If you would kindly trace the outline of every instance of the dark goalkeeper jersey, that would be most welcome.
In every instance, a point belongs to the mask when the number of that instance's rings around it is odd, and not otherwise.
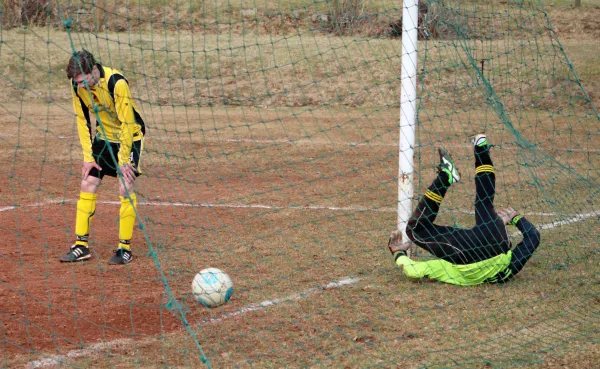
[[[439,259],[424,261],[415,261],[406,256],[403,252],[398,251],[394,255],[396,263],[408,278],[427,278],[447,283],[465,286],[477,285],[484,283],[505,283],[519,272],[533,254],[540,242],[540,233],[527,219],[521,218],[516,225],[523,235],[523,240],[514,249],[499,255],[476,263],[460,265]]]

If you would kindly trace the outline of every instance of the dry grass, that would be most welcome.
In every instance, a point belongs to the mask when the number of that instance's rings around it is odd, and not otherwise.
[[[362,367],[376,365],[387,367],[461,367],[512,366],[539,367],[563,362],[580,369],[598,360],[594,319],[597,309],[596,217],[543,232],[543,245],[519,278],[505,286],[458,287],[405,281],[393,267],[384,246],[388,231],[394,227],[397,155],[396,109],[378,110],[350,109],[311,111],[304,109],[251,109],[246,107],[166,110],[145,106],[147,116],[158,110],[163,115],[148,138],[144,163],[147,174],[139,183],[140,202],[186,203],[191,207],[139,206],[147,230],[135,238],[151,242],[171,289],[187,311],[187,317],[204,352],[215,367]],[[79,153],[70,111],[54,105],[31,105],[19,121],[5,114],[0,128],[3,133],[2,161],[18,163],[11,177],[3,177],[2,188],[10,188],[11,203],[22,204],[75,197]],[[586,201],[595,190],[592,183],[576,180],[574,173],[597,175],[598,157],[585,152],[560,151],[560,139],[554,138],[555,147],[539,142],[542,155],[557,151],[557,161],[573,163],[573,169],[551,169],[552,157],[540,157],[539,167],[522,166],[521,160],[534,152],[515,152],[512,133],[493,130],[493,140],[500,145],[493,153],[499,169],[497,204],[515,204],[539,225],[569,218],[573,212],[585,213],[595,209]],[[194,341],[180,328],[157,337],[141,337],[69,359],[68,365],[100,367],[201,367]],[[466,180],[449,192],[439,222],[469,226],[473,216],[462,212],[473,207],[472,158],[464,141],[467,127],[455,127],[443,143],[452,147]],[[237,287],[234,299],[221,309],[209,311],[189,300],[189,282],[199,265],[219,265],[231,274]],[[435,162],[433,147],[439,135],[449,131],[451,122],[440,120],[419,142],[419,192],[430,180]],[[253,304],[294,295],[348,276],[359,279],[349,286],[316,291],[303,297],[229,317]],[[36,208],[1,214],[4,223],[33,224],[65,230],[40,221]],[[93,220],[97,227],[115,228],[114,213],[103,212]],[[46,355],[4,356],[9,368]],[[89,264],[90,273],[79,277],[81,283],[95,283],[95,265]],[[141,257],[136,262],[153,268],[153,259]],[[110,187],[102,189],[102,199],[111,200]],[[11,115],[18,112],[19,105],[5,105]],[[535,139],[536,132],[523,129],[522,135]],[[60,353],[75,348],[61,343]],[[539,127],[552,126],[551,121],[541,121]],[[209,323],[210,318],[221,318],[220,323]],[[62,249],[52,245],[53,254]],[[574,358],[575,349],[584,352]]]
[[[329,100],[331,104],[361,105],[375,98],[394,105],[399,63],[397,42],[388,40],[377,40],[361,42],[351,39],[333,39],[316,35],[305,41],[299,37],[283,37],[276,40],[266,36],[259,36],[244,40],[223,35],[194,36],[190,34],[169,34],[164,37],[150,34],[140,35],[134,39],[122,34],[107,34],[104,40],[98,43],[84,34],[73,34],[76,49],[86,47],[101,57],[102,63],[115,66],[123,71],[138,89],[140,98],[153,104],[222,105],[302,106],[321,104]],[[56,100],[63,100],[69,96],[64,87],[67,82],[63,70],[72,45],[62,32],[35,30],[24,31],[12,30],[6,36],[2,59],[7,61],[3,74],[2,85],[10,92],[4,96],[3,101],[15,100],[24,91],[28,100],[42,96]],[[373,80],[371,87],[359,88],[362,73],[368,73]],[[41,50],[34,45],[41,41],[46,51],[37,55]],[[25,63],[18,58],[26,54]],[[160,87],[170,85],[168,92]],[[29,87],[25,91],[21,88],[24,83]],[[46,38],[53,41],[48,44],[42,40]]]
[[[250,25],[235,23],[201,28],[191,34],[184,26],[167,27],[158,23],[147,29],[134,28],[130,23],[120,33],[112,32],[111,28],[94,33],[76,32],[70,35],[50,28],[13,29],[3,32],[1,54],[3,65],[0,87],[5,91],[0,101],[48,99],[61,102],[71,97],[65,87],[64,66],[73,49],[87,48],[96,54],[103,63],[120,68],[132,82],[140,99],[152,104],[202,106],[212,105],[281,106],[389,106],[397,104],[401,49],[399,40],[358,36],[333,37],[308,24],[291,24],[282,28],[277,20],[262,16]],[[561,40],[554,39],[542,14],[521,12],[517,7],[504,12],[501,5],[483,22],[475,33],[488,32],[489,39],[421,42],[422,100],[439,107],[451,108],[472,104],[472,91],[484,100],[485,86],[475,72],[483,59],[483,74],[507,108],[517,110],[530,107],[558,110],[585,103],[586,99],[577,82],[581,81],[592,101],[598,105],[599,94],[596,39],[600,33],[596,20],[600,11],[592,7],[583,11],[548,8],[550,18]],[[393,18],[398,10],[378,2],[375,6]],[[528,14],[534,20],[521,21]],[[576,78],[568,63],[573,62]],[[474,9],[482,8],[481,4],[474,3]],[[435,95],[433,102],[429,90]]]
[[[114,14],[152,15],[154,30],[136,24],[129,32],[75,32],[70,35],[49,27],[2,30],[0,49],[0,163],[0,208],[17,205],[19,209],[1,211],[0,286],[0,367],[22,367],[31,360],[72,352],[64,366],[106,368],[203,367],[197,343],[215,368],[319,367],[494,368],[590,368],[600,361],[598,346],[598,215],[564,225],[556,223],[597,211],[600,158],[597,116],[583,96],[559,48],[563,47],[593,102],[600,98],[596,9],[584,0],[585,12],[547,7],[559,26],[560,43],[541,34],[534,42],[516,38],[481,41],[432,41],[421,43],[423,76],[416,156],[416,193],[423,193],[434,173],[437,145],[449,147],[466,179],[449,191],[438,222],[469,227],[472,223],[474,159],[464,136],[482,128],[490,134],[498,177],[497,205],[514,205],[536,224],[548,226],[542,232],[542,246],[517,278],[505,286],[460,287],[405,280],[394,266],[385,247],[389,231],[396,226],[400,40],[328,35],[302,22],[281,24],[273,20],[260,26],[240,22],[239,10],[257,7],[262,18],[269,11],[291,14],[306,2],[179,2],[167,8],[164,2],[133,2],[107,1],[106,9],[117,9],[96,16],[109,23]],[[103,63],[122,69],[130,80],[149,128],[143,163],[146,174],[139,182],[140,215],[146,229],[136,229],[136,264],[122,273],[107,271],[101,260],[68,268],[53,263],[71,237],[74,203],[46,205],[46,201],[77,199],[81,156],[63,67],[73,47],[86,47],[100,56]],[[166,323],[178,311],[157,306],[166,321],[143,321],[125,318],[135,329],[104,323],[109,334],[118,331],[128,338],[105,347],[92,346],[105,338],[64,340],[57,332],[18,323],[29,316],[75,330],[73,323],[49,312],[46,285],[64,280],[68,307],[77,309],[76,291],[86,291],[100,300],[114,298],[105,278],[119,274],[117,305],[128,312],[147,303],[135,289],[135,276],[160,281],[156,273],[164,273],[176,299],[182,304],[190,330]],[[195,272],[206,265],[223,267],[233,278],[236,290],[233,301],[216,310],[203,309],[190,298],[189,284]],[[239,23],[197,33],[161,26],[163,17],[172,24],[189,11]],[[101,203],[94,220],[94,246],[100,254],[112,246],[106,234],[117,230],[116,205]],[[467,56],[487,60],[483,74],[503,101],[504,119],[486,101],[485,89]],[[15,324],[25,335],[46,335],[53,347],[16,347]],[[106,179],[99,201],[116,200],[114,180]],[[396,2],[368,3],[369,10],[400,11]],[[357,280],[342,287],[321,287],[349,276]],[[144,325],[160,326],[160,335],[143,334]],[[92,351],[77,355],[77,342]],[[303,18],[327,5],[319,2]],[[32,315],[32,304],[42,311],[40,317]],[[25,299],[40,295],[39,299],[29,306]],[[156,258],[143,254],[152,246]]]
[[[33,29],[8,31],[5,35],[2,59],[6,62],[0,84],[5,92],[0,101],[49,99],[62,102],[70,98],[63,69],[72,49],[86,48],[98,55],[102,63],[121,69],[128,77],[141,100],[154,105],[174,105],[201,106],[215,105],[276,106],[321,106],[325,105],[366,106],[397,106],[400,62],[400,44],[394,40],[361,40],[349,38],[330,38],[316,34],[275,39],[267,36],[257,36],[244,39],[225,35],[153,34],[106,34],[99,38],[84,34],[73,34],[73,45],[62,32]],[[517,111],[531,106],[556,110],[569,109],[571,105],[586,105],[586,99],[566,61],[572,60],[581,80],[593,102],[599,96],[596,83],[599,70],[595,62],[597,55],[588,51],[595,42],[567,39],[561,43],[569,58],[561,54],[556,43],[549,41],[519,45],[498,40],[485,45],[478,42],[461,42],[457,51],[449,40],[421,44],[423,58],[420,63],[424,67],[422,100],[439,107],[467,106],[473,102],[473,91],[484,101],[485,86],[474,73],[464,50],[470,50],[477,64],[482,60],[491,60],[485,66],[484,75],[508,109]],[[550,53],[548,57],[536,60],[537,68],[527,68],[528,63],[539,52]]]
[[[261,32],[270,32],[287,29],[292,30],[298,26],[307,27],[317,26],[324,31],[331,29],[334,15],[339,14],[340,5],[330,2],[316,2],[310,3],[303,0],[294,0],[285,2],[268,0],[260,1],[241,1],[235,2],[219,0],[210,2],[195,0],[182,1],[146,0],[102,0],[87,2],[28,0],[23,1],[1,0],[0,5],[5,15],[2,20],[3,26],[12,27],[23,25],[48,24],[61,27],[67,19],[71,19],[72,30],[115,31],[156,28],[157,23],[170,30],[181,29],[215,30],[217,25],[220,31],[228,30],[236,33],[243,29],[251,29]],[[362,27],[372,29],[371,25],[376,22],[377,26],[387,27],[400,10],[397,4],[390,0],[360,1],[361,15],[368,18],[368,22],[361,21]],[[20,17],[28,11],[37,14],[29,23],[29,17]],[[41,4],[45,4],[44,11],[40,12]],[[378,13],[386,16],[377,17]]]
[[[362,109],[352,109],[310,112],[299,109],[264,110],[237,107],[194,110],[175,108],[148,138],[144,161],[147,173],[139,183],[140,202],[186,203],[197,207],[139,206],[147,231],[135,235],[138,241],[148,237],[175,296],[182,302],[199,344],[214,367],[422,367],[550,367],[567,363],[570,367],[585,368],[598,360],[596,322],[597,309],[597,217],[542,232],[543,245],[525,269],[510,285],[467,288],[406,281],[393,266],[385,247],[386,235],[395,223],[396,109],[366,112]],[[3,138],[2,160],[20,163],[11,180],[3,178],[2,188],[11,188],[12,201],[21,204],[76,196],[72,183],[76,178],[80,155],[69,112],[53,106],[33,105],[17,126],[11,117],[0,122],[1,132],[15,135]],[[565,194],[563,189],[576,183],[571,171],[555,170],[548,176],[551,157],[545,157],[539,169],[517,166],[522,155],[513,150],[511,133],[493,130],[494,157],[499,167],[497,204],[515,204],[538,225],[569,218],[571,213],[594,210],[584,199],[595,189],[584,183]],[[97,367],[202,367],[198,351],[192,339],[180,328],[157,337],[143,336],[69,359],[67,365]],[[224,265],[235,281],[236,293],[233,300],[222,308],[208,311],[189,299],[189,282],[199,265]],[[460,212],[472,209],[472,158],[467,145],[450,135],[444,143],[452,146],[466,181],[449,192],[439,222],[469,226],[473,216]],[[449,123],[441,124],[421,140],[419,171],[422,177],[420,192],[431,178],[436,158],[432,147],[438,134],[449,131]],[[358,281],[345,287],[316,290],[303,297],[234,315],[253,304],[294,295],[348,276]],[[561,162],[572,160],[582,174],[600,166],[599,159],[582,152],[564,152],[555,147],[541,145],[542,154],[558,150]],[[4,220],[36,224],[36,210],[24,208],[18,212],[2,214]],[[45,355],[5,356],[7,366],[18,366]],[[41,131],[29,130],[25,122],[41,122],[47,118],[49,132],[39,146]],[[114,213],[103,212],[93,220],[98,227],[115,227]],[[94,283],[96,266],[91,265],[79,283]],[[43,174],[42,191],[35,191],[39,172]],[[111,200],[110,187],[102,190],[101,199]],[[153,267],[152,259],[141,257],[135,261]],[[466,132],[454,129],[453,135],[464,136]],[[521,133],[534,138],[534,133],[526,130]],[[62,353],[75,347],[63,346]]]

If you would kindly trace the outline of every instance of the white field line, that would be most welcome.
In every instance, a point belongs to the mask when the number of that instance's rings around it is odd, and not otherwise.
[[[336,146],[345,145],[353,147],[366,146],[371,147],[375,146],[392,147],[399,147],[398,143],[363,142],[354,142],[350,141],[346,142],[340,142],[317,140],[302,139],[296,140],[283,139],[279,140],[265,140],[243,139],[228,139],[218,140],[210,139],[205,141],[214,142],[254,143],[266,143],[279,144],[283,143],[313,145],[334,145]],[[552,151],[591,152],[600,152],[600,149],[573,149],[551,148]],[[473,144],[467,143],[461,144],[451,144],[443,145],[447,148],[460,148],[469,147]],[[513,143],[508,145],[502,145],[502,149],[507,150],[516,150],[518,149]],[[173,141],[173,139],[167,138],[159,138],[159,140],[169,141]],[[428,147],[433,145],[416,145],[416,147],[422,146],[423,147]]]
[[[194,325],[198,326],[208,324],[217,324],[225,320],[251,312],[261,310],[271,306],[277,305],[285,302],[299,300],[305,298],[310,295],[329,289],[339,288],[359,282],[359,278],[346,277],[338,281],[331,282],[323,286],[308,289],[304,291],[283,298],[279,298],[272,300],[267,300],[257,304],[252,304],[233,312],[222,314],[218,317],[202,321]],[[28,362],[26,369],[36,369],[49,366],[60,365],[67,360],[85,357],[87,358],[102,354],[108,355],[113,348],[120,345],[131,346],[141,342],[139,340],[127,339],[119,339],[107,342],[102,342],[90,345],[83,349],[74,350],[70,351],[64,355],[54,355],[37,360]],[[141,341],[144,342],[150,342],[156,340],[152,338],[148,338]]]
[[[167,207],[189,207],[224,208],[257,209],[265,209],[282,210],[286,209],[303,210],[321,210],[344,211],[356,211],[391,212],[396,211],[396,209],[390,208],[378,208],[355,207],[338,207],[318,206],[314,205],[308,206],[281,206],[253,204],[230,204],[208,203],[194,203],[172,202],[138,202],[138,206]],[[15,206],[0,207],[0,212],[15,210],[22,207],[37,207],[51,204],[62,203],[74,203],[78,200],[69,199],[64,200],[51,200],[46,202]],[[101,201],[100,204],[113,205],[121,205],[120,201]]]
[[[165,207],[189,207],[193,208],[197,207],[216,208],[248,209],[299,210],[318,210],[341,211],[374,212],[396,212],[397,208],[386,207],[380,208],[372,208],[356,206],[344,207],[338,207],[311,205],[301,206],[282,206],[255,204],[233,204],[211,203],[195,203],[173,202],[138,202],[138,206]],[[12,210],[22,207],[37,207],[51,204],[70,203],[74,203],[78,200],[69,199],[64,200],[51,200],[44,202],[24,205],[0,207],[0,212]],[[524,213],[525,216],[556,216],[561,214],[555,213],[535,212]],[[440,212],[462,213],[473,215],[475,211],[467,210],[453,209],[455,210],[441,210]],[[113,205],[120,205],[120,201],[101,201],[100,204]],[[600,212],[593,212],[585,214],[572,214],[571,216],[576,219],[580,216],[586,216],[589,214],[600,214]]]
[[[212,324],[217,324],[225,320],[251,312],[257,311],[286,302],[299,300],[305,298],[310,295],[316,293],[329,289],[342,287],[351,284],[357,283],[359,278],[346,277],[340,280],[335,281],[321,287],[313,288],[285,297],[272,300],[267,300],[260,303],[248,305],[234,312],[225,313],[218,317],[201,321],[195,325]],[[83,349],[73,350],[64,355],[53,355],[49,357],[38,360],[32,361],[27,364],[27,369],[35,369],[60,364],[66,360],[93,356],[100,353],[108,351],[119,345],[131,345],[138,341],[130,339],[118,339],[112,341],[93,344]],[[559,221],[543,224],[539,226],[539,230],[546,230],[581,221],[596,216],[600,216],[600,212],[591,212],[589,213],[579,214],[567,220]],[[143,341],[151,341],[154,339],[147,339]],[[520,234],[517,232],[512,236]]]
[[[62,203],[66,201],[60,200],[48,200],[40,203],[28,204],[24,205],[12,206],[0,207],[0,212],[6,212],[4,211],[14,210],[23,207],[38,207],[48,205]],[[67,202],[71,202],[71,200],[67,200]]]
[[[591,211],[593,212],[578,214],[574,215],[573,217],[565,220],[555,221],[537,226],[538,230],[544,230],[551,229],[585,220],[589,218],[596,217],[600,217],[600,211]],[[519,231],[512,233],[513,237],[520,235]]]
[[[53,355],[37,360],[31,361],[26,364],[26,369],[33,369],[42,368],[50,366],[61,366],[61,364],[70,359],[75,359],[83,357],[93,357],[100,352],[104,352],[108,353],[113,348],[120,345],[131,346],[135,342],[131,339],[117,339],[109,342],[102,342],[90,345],[83,349],[75,350],[70,351],[64,355]]]
[[[341,142],[320,140],[300,139],[295,140],[285,139],[217,139],[207,138],[204,142],[250,143],[263,144],[283,144],[306,145],[328,146],[326,145],[358,147],[364,146],[371,147],[398,147],[399,143],[364,142],[355,142],[349,141]],[[548,148],[548,150],[556,151],[577,152],[586,152],[593,153],[600,152],[600,149],[575,149],[553,148]],[[168,142],[177,142],[182,141],[185,143],[188,141],[177,138],[154,136],[147,138],[153,141]],[[0,138],[5,137],[38,138],[47,137],[47,135],[27,135],[5,134],[0,134]],[[448,148],[462,148],[471,146],[470,142],[462,144],[449,144],[444,146]],[[515,150],[519,149],[513,144],[501,146],[505,150]],[[55,137],[62,140],[69,139],[77,139],[77,136],[57,136]],[[423,145],[424,148],[432,145]]]
[[[216,208],[220,207],[225,208],[256,209],[264,209],[283,210],[287,209],[298,210],[320,210],[343,211],[360,211],[365,212],[369,211],[378,212],[389,212],[396,211],[396,209],[390,208],[371,208],[354,206],[348,207],[336,207],[312,205],[300,206],[282,206],[254,204],[228,204],[206,203],[188,203],[152,202],[139,203],[144,206],[157,206],[159,207],[164,206],[187,207],[203,207]],[[115,201],[110,204],[121,204]]]
[[[195,325],[214,324],[219,323],[225,320],[250,312],[262,310],[271,306],[277,305],[285,302],[303,299],[311,295],[325,290],[337,288],[356,283],[360,280],[360,278],[346,277],[343,279],[329,283],[323,286],[312,288],[283,298],[279,298],[272,300],[267,300],[260,303],[249,305],[233,312],[223,314],[218,317],[204,320]]]

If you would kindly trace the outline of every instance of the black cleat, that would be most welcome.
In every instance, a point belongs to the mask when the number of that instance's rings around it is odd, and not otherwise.
[[[90,259],[91,255],[89,248],[85,246],[79,245],[72,245],[69,252],[61,256],[60,259],[61,262],[75,262]]]
[[[128,264],[133,258],[133,256],[130,250],[125,249],[121,248],[119,248],[114,251],[114,255],[109,259],[108,264],[114,265],[123,264]]]
[[[474,146],[484,147],[488,145],[487,138],[484,132],[478,132],[469,136],[469,140],[473,145]]]
[[[451,185],[460,181],[460,174],[448,152],[443,148],[439,148],[440,161],[439,170],[447,173],[448,175],[449,181],[448,185]]]

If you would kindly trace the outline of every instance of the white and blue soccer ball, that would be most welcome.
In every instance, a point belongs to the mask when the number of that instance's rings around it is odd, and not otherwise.
[[[192,292],[196,300],[204,306],[212,308],[222,305],[228,301],[229,301],[233,293],[233,284],[231,278],[223,271],[217,268],[207,268],[196,274],[192,282]]]

